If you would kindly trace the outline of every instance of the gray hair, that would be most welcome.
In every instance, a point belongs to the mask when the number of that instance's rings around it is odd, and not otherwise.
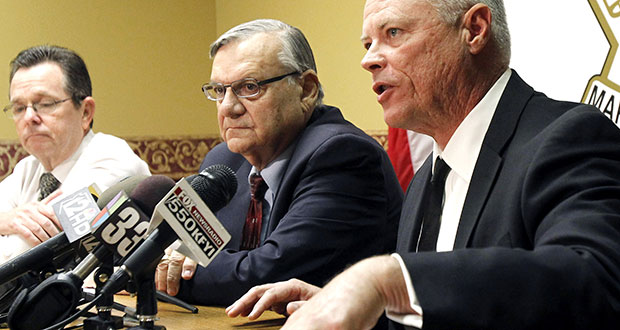
[[[503,0],[427,0],[431,5],[435,7],[443,21],[447,24],[457,26],[460,22],[462,15],[475,4],[480,3],[487,5],[491,10],[493,22],[491,26],[492,38],[497,46],[500,53],[500,61],[507,65],[509,64],[511,55],[511,44],[510,37]]]
[[[260,19],[247,22],[234,27],[223,34],[210,46],[210,57],[214,58],[219,49],[230,42],[248,39],[253,36],[262,33],[273,32],[277,34],[282,44],[281,50],[278,54],[278,58],[280,62],[285,68],[302,73],[309,69],[311,69],[317,72],[316,66],[312,50],[307,40],[302,32],[297,28],[280,21],[271,19]],[[319,92],[316,105],[321,104],[324,94],[322,87],[319,82]]]

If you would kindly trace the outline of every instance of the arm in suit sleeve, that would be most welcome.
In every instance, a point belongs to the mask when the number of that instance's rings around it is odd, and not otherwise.
[[[278,221],[277,225],[260,247],[250,251],[240,251],[229,249],[223,250],[207,268],[199,267],[193,280],[182,282],[179,296],[200,304],[230,304],[255,285],[285,280],[295,277],[317,285],[321,285],[349,265],[362,258],[387,251],[386,246],[395,244],[399,207],[396,211],[393,205],[400,205],[402,194],[386,154],[380,146],[367,138],[352,134],[335,135],[308,149],[307,155],[293,155],[289,164],[283,185],[289,185],[290,189],[280,189],[275,203],[286,203],[290,206],[283,216],[271,214],[271,221]],[[296,148],[308,148],[302,140]],[[388,173],[385,165],[390,166]]]
[[[412,282],[424,313],[424,329],[616,329],[620,321],[620,152],[618,129],[610,121],[594,111],[572,111],[563,116],[515,152],[523,156],[520,164],[510,163],[508,157],[502,166],[511,172],[500,173],[467,248],[445,253],[401,253],[411,276]],[[493,233],[494,228],[510,228],[507,232]],[[498,187],[507,176],[512,176],[510,183]],[[520,230],[527,239],[520,241],[517,237]],[[503,239],[491,241],[501,235]]]

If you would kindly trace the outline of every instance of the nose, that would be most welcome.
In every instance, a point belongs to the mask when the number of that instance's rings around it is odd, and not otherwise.
[[[386,63],[385,57],[379,52],[378,46],[373,43],[368,49],[366,53],[361,62],[361,66],[366,70],[372,73],[385,67]]]
[[[227,117],[236,118],[242,115],[245,111],[245,107],[240,101],[240,100],[230,87],[228,87],[223,99],[217,102],[217,107],[218,111],[222,116]]]
[[[28,122],[32,121],[39,122],[40,122],[41,119],[39,115],[32,105],[27,105],[25,109],[24,110],[24,114],[22,119]]]

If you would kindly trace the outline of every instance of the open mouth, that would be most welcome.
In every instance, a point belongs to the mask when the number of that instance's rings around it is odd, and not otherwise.
[[[374,85],[373,89],[376,94],[380,95],[384,93],[384,92],[390,88],[390,86],[386,84],[380,83],[378,83]]]

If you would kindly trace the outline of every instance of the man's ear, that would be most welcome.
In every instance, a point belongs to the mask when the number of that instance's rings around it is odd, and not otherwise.
[[[484,4],[478,3],[469,9],[463,16],[463,35],[464,41],[470,53],[474,55],[480,54],[491,38],[491,26],[492,16],[490,8]]]
[[[94,117],[95,109],[95,102],[93,98],[89,96],[82,100],[83,113],[82,114],[81,124],[84,131],[87,132]]]
[[[313,109],[316,102],[318,98],[319,92],[319,80],[317,75],[314,70],[309,69],[301,74],[301,82],[300,82],[302,89],[301,100],[304,112],[306,112]]]

